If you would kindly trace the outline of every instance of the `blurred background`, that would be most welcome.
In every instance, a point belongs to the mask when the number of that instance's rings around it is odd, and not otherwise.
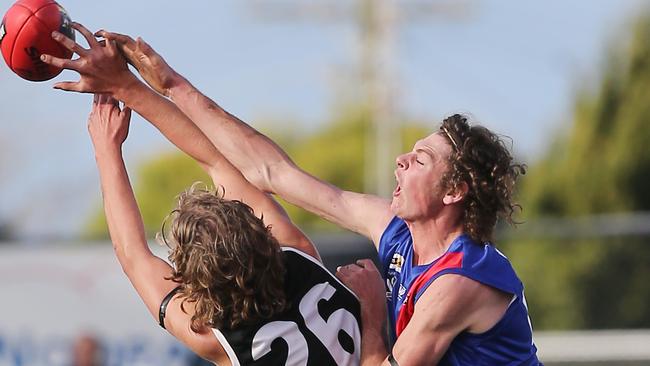
[[[61,0],[71,17],[95,31],[101,28],[143,37],[175,68],[226,109],[276,139],[304,169],[345,189],[369,192],[388,197],[394,188],[394,157],[433,130],[448,114],[467,113],[477,122],[511,139],[513,153],[530,168],[516,192],[523,208],[518,228],[499,226],[496,244],[511,260],[524,283],[540,357],[548,365],[650,365],[650,121],[650,0],[592,0],[528,2],[471,0],[239,0],[172,2],[115,0],[109,3],[74,0]],[[85,125],[92,97],[52,90],[54,81],[76,80],[77,76],[65,71],[53,81],[35,83],[24,81],[3,65],[0,70],[0,289],[0,365],[198,365],[202,363],[156,325],[122,273],[107,238],[93,153]],[[193,182],[209,180],[191,160],[181,154],[141,117],[135,115],[125,149],[127,164],[151,239],[173,204],[173,197]],[[287,206],[294,220],[314,238],[328,267],[375,255],[372,246],[362,238],[343,232],[296,208]],[[14,1],[0,0],[0,11],[5,12]],[[164,249],[151,242],[157,254],[166,257]]]

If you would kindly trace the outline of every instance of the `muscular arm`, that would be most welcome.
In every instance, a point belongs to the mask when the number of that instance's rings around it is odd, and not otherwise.
[[[468,278],[457,275],[444,275],[434,281],[416,303],[414,314],[407,326],[397,340],[392,350],[392,354],[400,366],[423,365],[436,365],[447,351],[454,338],[464,331],[484,333],[500,320],[508,306],[510,296]],[[381,318],[366,312],[364,317],[362,365],[374,365],[391,366],[387,359],[388,352],[382,338]]]
[[[316,249],[306,236],[292,223],[284,210],[271,196],[257,189],[246,180],[192,122],[173,103],[159,95],[137,79],[128,69],[125,60],[117,49],[115,43],[109,41],[103,47],[84,26],[76,23],[72,25],[82,33],[90,45],[90,49],[84,49],[73,41],[57,33],[54,36],[61,44],[79,55],[78,60],[66,60],[45,55],[42,61],[56,66],[77,71],[82,76],[79,82],[61,82],[56,84],[55,88],[71,91],[84,92],[105,92],[122,101],[152,123],[173,143],[196,160],[208,173],[216,184],[225,187],[225,198],[242,200],[252,207],[257,215],[264,218],[265,223],[271,226],[272,233],[282,245],[292,246],[319,259]]]
[[[298,168],[283,150],[268,138],[226,111],[199,91],[188,81],[170,67],[166,63],[154,50],[141,40],[135,41],[129,37],[101,31],[97,33],[110,40],[115,40],[122,51],[138,69],[140,73],[154,89],[170,98],[200,129],[237,169],[243,173],[245,177],[260,189],[277,194],[294,204],[314,213],[342,227],[359,233],[373,240],[377,244],[380,236],[392,215],[387,200],[375,196],[345,191],[318,179]]]
[[[278,194],[288,201],[340,226],[363,235],[378,243],[380,236],[391,217],[388,201],[375,196],[346,191],[318,179],[299,168],[277,144],[222,108],[204,95],[183,78],[178,76],[177,81],[169,91],[170,97],[196,124],[238,169],[252,182],[264,190]]]
[[[245,178],[215,147],[188,117],[184,114],[172,103],[133,77],[134,81],[116,90],[115,96],[150,122],[163,133],[163,135],[184,152],[194,158],[211,177],[216,185],[224,186],[225,198],[244,201],[253,208],[257,216],[263,217],[266,224],[271,226],[271,231],[281,244],[293,247],[320,259],[319,254],[311,242],[292,222],[284,210],[270,195],[263,192],[248,182]]]
[[[453,339],[464,330],[468,328],[480,304],[473,298],[475,290],[479,284],[466,278],[455,275],[445,275],[435,280],[420,298],[416,304],[413,316],[393,347],[393,355],[401,366],[416,365],[436,365],[447,350]]]

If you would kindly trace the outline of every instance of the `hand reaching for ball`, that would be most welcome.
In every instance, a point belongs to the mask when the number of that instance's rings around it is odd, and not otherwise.
[[[72,23],[72,26],[84,36],[88,43],[89,49],[84,48],[74,41],[55,31],[51,34],[54,39],[66,48],[77,54],[79,58],[72,60],[60,58],[45,54],[40,57],[42,61],[53,66],[76,71],[81,75],[80,80],[76,82],[58,82],[53,87],[57,89],[86,93],[100,93],[115,96],[120,89],[129,88],[132,83],[138,83],[137,78],[129,71],[126,60],[118,49],[114,41],[108,40],[102,45],[89,30],[79,23]]]
[[[169,96],[169,90],[173,85],[175,80],[178,80],[181,76],[177,74],[153,48],[139,37],[135,40],[127,35],[100,30],[94,35],[102,37],[109,42],[114,42],[127,59],[129,63],[135,67],[146,82],[155,90],[162,95]]]

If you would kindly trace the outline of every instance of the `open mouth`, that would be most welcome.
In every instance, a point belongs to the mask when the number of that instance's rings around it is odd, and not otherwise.
[[[398,182],[398,184],[395,189],[393,193],[393,196],[397,196],[399,195],[401,191],[401,187]]]

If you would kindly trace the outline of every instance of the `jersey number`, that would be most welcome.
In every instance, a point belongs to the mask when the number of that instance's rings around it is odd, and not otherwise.
[[[305,322],[306,327],[314,334],[330,353],[338,365],[346,365],[354,362],[358,364],[360,357],[360,332],[358,324],[353,314],[342,308],[335,311],[327,319],[323,319],[318,312],[317,305],[320,300],[329,300],[337,290],[327,282],[314,286],[306,294],[299,303],[299,310]],[[258,330],[253,339],[252,346],[252,356],[255,361],[271,351],[270,344],[276,339],[281,338],[288,344],[288,355],[285,365],[307,366],[308,352],[307,342],[296,323],[291,321],[275,321],[265,325]],[[354,352],[352,355],[344,349],[338,340],[339,331],[343,331],[354,340]]]

